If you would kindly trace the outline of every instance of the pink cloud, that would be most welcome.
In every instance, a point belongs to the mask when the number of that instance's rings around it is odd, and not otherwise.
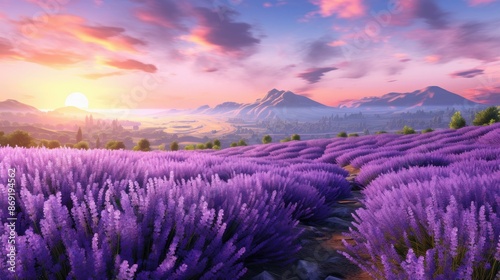
[[[354,18],[362,16],[366,14],[367,9],[362,0],[312,0],[311,2],[315,5],[319,6],[320,10],[318,12],[321,16],[326,17],[332,16],[334,14],[341,18]]]
[[[151,64],[146,64],[136,60],[130,59],[126,60],[109,60],[105,62],[105,64],[116,68],[127,70],[138,70],[143,71],[149,73],[154,73],[157,71],[157,67],[155,65]]]
[[[469,0],[469,5],[471,6],[475,6],[484,4],[488,4],[497,1],[495,0]]]

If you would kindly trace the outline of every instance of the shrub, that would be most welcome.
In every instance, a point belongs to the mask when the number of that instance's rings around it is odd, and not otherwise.
[[[286,137],[283,139],[279,141],[282,143],[290,142],[291,140],[291,138],[290,137]]]
[[[107,143],[105,148],[111,150],[117,150],[124,149],[126,148],[124,143],[120,141],[118,141],[112,140]]]
[[[423,130],[422,129],[422,133],[429,133],[435,131],[431,128],[427,128]]]
[[[39,141],[38,146],[39,147],[43,147],[48,148],[48,144],[49,142],[50,141],[46,140],[43,139]]]
[[[208,149],[212,149],[214,145],[211,141],[207,141],[209,142],[205,143],[205,148]]]
[[[221,147],[222,146],[220,140],[219,139],[215,139],[213,142],[214,146],[218,146]]]
[[[53,149],[61,147],[61,145],[59,141],[55,140],[51,140],[48,142],[48,146],[46,146],[50,149]]]
[[[32,146],[33,146],[33,142],[34,140],[30,135],[29,133],[24,131],[18,130],[15,131],[7,135],[7,142],[9,146],[15,147],[15,146],[28,148]]]
[[[291,140],[294,141],[300,141],[301,139],[300,135],[296,134],[294,134],[291,136]]]
[[[238,143],[236,142],[232,142],[230,145],[230,147],[237,147],[238,145]]]
[[[459,111],[455,112],[451,119],[451,121],[449,125],[449,127],[453,129],[457,129],[462,128],[466,126],[466,122]]]
[[[268,144],[272,142],[272,137],[269,135],[265,135],[262,139],[262,143],[264,144]]]
[[[348,137],[347,133],[343,131],[341,133],[340,131],[337,135],[337,137],[344,137],[342,138]]]
[[[486,125],[498,122],[500,122],[499,110],[497,107],[491,106],[493,107],[489,107],[486,109],[477,113],[473,122],[474,125],[479,126]]]
[[[378,135],[383,134],[387,134],[387,132],[382,130],[380,131],[378,131],[374,134]]]
[[[186,150],[196,150],[196,145],[194,144],[189,144],[191,145],[187,145],[183,148]]]
[[[177,151],[179,150],[179,146],[178,142],[175,141],[171,143],[170,146],[170,150],[173,151]]]
[[[403,134],[406,135],[410,134],[414,134],[416,133],[414,129],[412,127],[408,126],[405,125],[402,130],[403,131],[399,131]]]
[[[348,134],[348,137],[359,137],[359,134],[355,133],[352,133]]]
[[[200,143],[196,145],[196,149],[202,150],[206,149],[205,144],[201,143]]]
[[[88,150],[89,148],[89,143],[85,141],[81,141],[73,145],[73,148],[77,149]]]
[[[240,146],[247,146],[247,144],[245,140],[243,139],[242,139],[238,141],[237,145]]]
[[[133,149],[135,151],[151,151],[150,143],[148,139],[142,138],[144,139],[140,139],[138,143]]]
[[[219,150],[222,148],[220,146],[216,145],[214,145],[212,149],[215,150]]]

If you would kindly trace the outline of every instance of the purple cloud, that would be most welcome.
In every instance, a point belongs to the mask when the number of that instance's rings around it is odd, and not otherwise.
[[[298,74],[297,77],[301,78],[307,81],[311,84],[313,84],[319,82],[324,75],[328,72],[333,71],[339,69],[335,67],[321,67],[319,68],[310,68],[301,73]]]
[[[480,69],[470,69],[472,70],[458,71],[450,74],[450,76],[455,77],[469,78],[473,78],[479,75],[480,75],[484,74],[484,70]]]
[[[436,3],[434,0],[420,0],[416,1],[415,12],[415,16],[419,18],[423,19],[433,28],[438,29],[442,29],[447,27],[449,22],[448,19],[448,13],[444,12]]]
[[[320,39],[310,42],[306,45],[305,52],[305,58],[306,62],[312,63],[316,63],[321,62],[336,56],[342,55],[341,49],[337,46],[333,46],[330,44],[332,40],[328,40],[327,38],[320,38]]]
[[[126,60],[109,60],[104,63],[106,64],[113,67],[126,70],[138,70],[143,71],[149,73],[154,73],[157,71],[157,67],[155,65],[151,64],[146,64],[136,60],[130,59]]]

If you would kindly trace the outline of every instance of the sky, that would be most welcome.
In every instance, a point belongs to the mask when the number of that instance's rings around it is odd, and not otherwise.
[[[73,92],[81,92],[89,99],[89,108],[97,109],[120,108],[137,109],[194,108],[204,105],[213,106],[226,101],[248,103],[262,97],[271,89],[289,90],[309,97],[324,104],[334,106],[342,101],[371,96],[380,96],[389,92],[408,92],[435,85],[482,103],[500,104],[500,0],[220,0],[194,0],[190,1],[160,0],[0,0],[0,80],[2,88],[0,99],[13,99],[44,109],[53,109],[64,106],[66,97]]]

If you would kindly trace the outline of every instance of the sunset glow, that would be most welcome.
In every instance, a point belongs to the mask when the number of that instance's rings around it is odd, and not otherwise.
[[[103,109],[112,107],[145,109],[178,108],[194,108],[204,105],[213,106],[226,101],[252,102],[273,88],[293,91],[328,105],[336,105],[342,100],[382,95],[391,92],[408,92],[434,84],[482,103],[494,103],[500,92],[500,37],[497,31],[500,1],[490,0],[446,1],[425,0],[421,1],[313,0],[287,1],[152,1],[50,1],[24,0],[20,1],[0,1],[0,62],[0,69],[5,77],[3,98],[13,98],[40,108],[61,108],[68,93],[78,86],[92,102],[92,108]],[[148,97],[139,99],[130,97],[139,90]],[[45,99],[47,95],[53,96],[59,103]]]

